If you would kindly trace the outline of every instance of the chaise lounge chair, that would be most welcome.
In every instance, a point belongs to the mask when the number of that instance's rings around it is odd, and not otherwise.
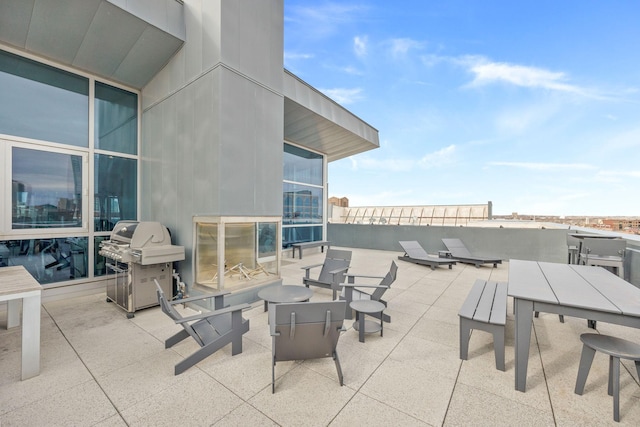
[[[429,255],[417,241],[400,241],[399,243],[405,252],[404,256],[398,256],[399,260],[430,266],[433,271],[436,266],[447,265],[452,269],[452,265],[456,264],[457,260],[453,258],[436,257],[436,256]]]
[[[483,264],[493,264],[493,267],[497,267],[497,265],[502,263],[501,259],[493,257],[481,257],[472,255],[460,239],[442,239],[442,241],[447,248],[447,250],[451,253],[452,257],[463,263],[474,264],[478,269]]]

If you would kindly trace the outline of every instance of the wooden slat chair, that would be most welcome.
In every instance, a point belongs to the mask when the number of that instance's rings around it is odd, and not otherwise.
[[[191,337],[198,343],[201,348],[175,365],[175,375],[178,375],[230,343],[232,344],[232,355],[242,354],[242,335],[249,331],[249,320],[242,319],[242,310],[250,308],[250,304],[243,304],[232,306],[224,306],[224,297],[228,292],[169,301],[165,297],[164,293],[158,282],[154,279],[157,289],[158,300],[162,310],[166,314],[177,324],[183,326],[182,330],[165,340],[165,348],[169,348],[187,338]],[[175,309],[174,305],[209,299],[213,299],[214,310],[191,316],[184,317]]]

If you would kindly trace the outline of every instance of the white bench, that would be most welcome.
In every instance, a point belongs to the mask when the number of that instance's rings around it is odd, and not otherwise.
[[[505,333],[507,302],[507,283],[503,282],[488,281],[477,279],[459,312],[460,322],[460,357],[463,361],[468,359],[468,350],[471,330],[476,328],[493,334],[496,365],[497,370],[505,371]]]
[[[323,253],[324,251],[324,247],[330,248],[330,243],[332,242],[326,241],[313,241],[309,242],[305,242],[297,243],[292,244],[292,258],[295,258],[296,247],[299,253],[299,259],[302,259],[302,249],[305,248],[317,247],[320,246]]]

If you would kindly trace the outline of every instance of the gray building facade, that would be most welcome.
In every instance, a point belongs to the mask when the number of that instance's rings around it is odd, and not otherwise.
[[[280,217],[283,224],[281,244],[298,239],[316,239],[326,235],[327,209],[327,162],[379,147],[377,130],[283,68],[284,0],[58,0],[0,0],[0,89],[16,98],[0,100],[0,161],[7,172],[0,179],[0,263],[6,265],[25,264],[51,296],[101,290],[106,276],[97,248],[118,220],[160,221],[171,230],[173,242],[186,248],[186,259],[179,264],[179,273],[186,283],[194,282],[194,217]],[[315,173],[285,166],[290,155],[308,165],[310,158],[319,159],[320,181]],[[287,216],[287,193],[314,194],[312,205],[304,205],[310,198],[296,197],[295,214]],[[52,199],[52,181],[67,189]],[[29,117],[29,106],[41,104],[43,113]],[[47,165],[61,165],[47,180]]]

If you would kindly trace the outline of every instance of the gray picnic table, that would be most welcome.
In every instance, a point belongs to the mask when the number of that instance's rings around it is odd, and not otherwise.
[[[592,322],[601,321],[640,329],[640,289],[601,267],[518,260],[509,260],[508,295],[514,297],[515,317],[515,389],[525,392],[532,324],[534,312],[545,312],[587,319]],[[579,358],[576,354],[576,364]]]

